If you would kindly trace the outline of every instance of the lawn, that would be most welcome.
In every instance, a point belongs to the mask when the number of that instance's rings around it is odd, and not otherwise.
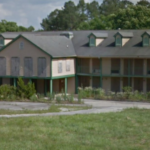
[[[128,109],[122,112],[101,114],[82,115],[66,116],[58,116],[40,117],[18,118],[10,118],[8,119],[4,118],[0,118],[0,150],[150,150],[150,110],[142,109]]]

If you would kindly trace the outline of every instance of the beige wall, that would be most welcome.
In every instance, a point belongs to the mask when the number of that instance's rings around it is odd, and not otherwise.
[[[4,50],[0,52],[0,56],[6,58],[6,75],[11,75],[11,57],[20,57],[20,76],[24,76],[24,58],[27,57],[32,57],[33,59],[33,76],[37,76],[37,70],[38,72],[37,67],[38,57],[45,57],[46,59],[47,65],[46,70],[47,68],[47,77],[51,76],[50,75],[50,56],[49,56],[37,48],[29,42],[24,39],[21,37],[9,46],[4,49]],[[20,42],[24,42],[24,49],[22,50],[19,49],[19,44]]]
[[[4,45],[6,45],[12,41],[12,39],[5,39],[4,41]]]
[[[104,89],[106,93],[110,91],[111,91],[111,78],[109,77],[103,77],[103,89]]]
[[[109,58],[103,58],[102,61],[102,73],[106,75],[111,73],[111,59]]]
[[[73,76],[72,78],[68,78],[68,93],[70,93],[74,94],[75,92],[75,78]]]
[[[97,46],[103,42],[104,40],[105,39],[97,38],[96,39],[96,46]]]
[[[122,46],[124,46],[130,39],[131,38],[122,38]]]
[[[52,62],[52,76],[55,77],[60,76],[71,75],[75,74],[75,59],[71,58],[69,59],[54,59]],[[58,73],[58,65],[59,61],[62,62],[62,73]],[[70,62],[70,71],[66,71],[66,61],[69,60]]]

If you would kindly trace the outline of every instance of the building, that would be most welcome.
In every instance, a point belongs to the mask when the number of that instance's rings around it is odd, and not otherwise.
[[[26,82],[29,81],[35,83],[37,92],[42,93],[51,92],[61,92],[62,88],[65,92],[72,93],[77,92],[77,87],[81,86],[85,87],[90,86],[94,88],[102,87],[106,92],[111,91],[117,92],[122,91],[122,88],[126,86],[131,86],[133,90],[144,92],[150,91],[150,31],[146,30],[100,30],[96,31],[89,31],[57,32],[42,32],[20,33],[4,33],[0,35],[0,44],[1,48],[0,53],[0,84],[10,84],[16,86],[18,76],[22,77]]]

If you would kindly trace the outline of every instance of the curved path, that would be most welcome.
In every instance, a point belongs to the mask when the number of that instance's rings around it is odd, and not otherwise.
[[[150,103],[138,102],[130,102],[112,101],[94,100],[85,99],[84,102],[84,103],[88,105],[92,105],[93,107],[92,109],[84,110],[75,111],[67,112],[50,113],[38,114],[28,114],[10,115],[0,115],[0,117],[8,117],[6,118],[15,117],[21,117],[38,116],[48,116],[63,115],[67,115],[84,114],[101,113],[110,112],[114,112],[121,111],[126,108],[132,108],[134,107],[139,108],[143,108],[150,109]],[[0,102],[0,109],[20,110],[26,109],[37,110],[43,109],[47,109],[49,108],[49,104],[44,103],[40,103],[22,102]]]

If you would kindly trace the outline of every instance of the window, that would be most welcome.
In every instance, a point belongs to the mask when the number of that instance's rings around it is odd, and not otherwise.
[[[62,62],[60,60],[58,63],[58,73],[62,73]]]
[[[116,36],[116,43],[115,41],[116,45],[117,46],[122,46],[122,40],[121,36],[117,35],[119,36]]]
[[[143,37],[143,46],[149,46],[149,36],[145,35]]]
[[[33,61],[31,57],[25,57],[24,60],[24,76],[29,77],[33,76]]]
[[[4,40],[1,36],[0,41],[0,46],[4,46]]]
[[[46,58],[44,57],[39,57],[38,60],[38,76],[41,77],[46,77],[46,66],[47,66],[46,62]]]
[[[14,76],[19,76],[20,68],[20,58],[16,57],[12,57],[11,60],[11,75]]]
[[[66,71],[70,71],[70,60],[66,60]]]
[[[19,47],[20,50],[23,50],[24,48],[24,42],[20,42]]]
[[[95,46],[96,45],[95,42],[96,41],[94,36],[90,36],[90,46]]]

